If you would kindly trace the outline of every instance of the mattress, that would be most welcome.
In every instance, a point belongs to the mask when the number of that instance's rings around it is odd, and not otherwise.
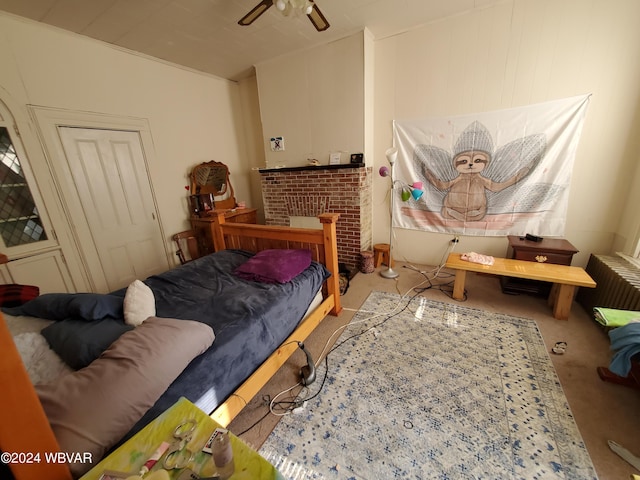
[[[124,441],[172,405],[181,397],[185,397],[205,412],[210,413],[240,386],[248,376],[266,360],[295,329],[303,318],[321,299],[320,293],[323,282],[330,274],[323,265],[315,262],[289,282],[283,284],[246,281],[237,277],[232,271],[251,257],[252,253],[236,250],[225,250],[198,259],[158,275],[147,278],[144,282],[154,293],[157,317],[200,321],[212,327],[216,336],[212,347],[192,361],[123,440]],[[9,315],[4,312],[13,335],[28,334],[27,318]],[[41,319],[30,319],[34,324],[31,333],[52,322]],[[126,288],[108,295],[124,298]],[[54,322],[58,326],[72,318]],[[52,351],[45,354],[51,358]],[[76,318],[75,325],[81,325]]]

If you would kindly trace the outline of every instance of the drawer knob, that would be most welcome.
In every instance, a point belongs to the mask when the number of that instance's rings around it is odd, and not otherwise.
[[[536,261],[540,263],[542,263],[546,262],[548,258],[546,256],[542,255],[537,255],[535,258]]]

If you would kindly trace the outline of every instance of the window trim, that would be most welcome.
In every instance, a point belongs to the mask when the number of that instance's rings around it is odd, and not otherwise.
[[[16,122],[5,104],[0,100],[0,126],[6,128],[10,139],[14,148],[26,181],[35,204],[37,208],[39,217],[46,234],[47,239],[15,246],[6,246],[2,237],[0,237],[0,250],[12,260],[59,247],[55,232],[48,214],[45,203],[41,194],[38,182],[31,167],[30,161],[22,142],[21,135]]]

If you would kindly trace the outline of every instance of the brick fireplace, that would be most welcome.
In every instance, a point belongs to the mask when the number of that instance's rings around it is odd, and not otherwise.
[[[266,225],[290,226],[291,217],[317,217],[320,213],[331,212],[341,214],[337,223],[338,260],[353,269],[360,266],[360,252],[372,249],[372,168],[356,164],[317,166],[268,169],[261,169],[260,172]]]

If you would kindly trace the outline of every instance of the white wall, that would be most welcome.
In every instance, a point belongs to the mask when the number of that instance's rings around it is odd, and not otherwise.
[[[307,165],[307,158],[314,158],[328,165],[330,152],[342,152],[341,163],[349,163],[350,153],[365,153],[364,91],[364,38],[362,33],[303,52],[280,57],[274,60],[256,65],[261,117],[264,137],[263,141],[266,154],[266,166],[273,167],[280,165],[291,167]],[[271,152],[269,143],[270,137],[284,137],[285,151]]]
[[[34,134],[35,128],[27,112],[27,104],[76,111],[94,112],[111,115],[147,119],[155,145],[148,165],[166,237],[189,227],[185,187],[188,183],[187,175],[194,165],[211,160],[221,161],[228,165],[237,198],[252,204],[251,171],[247,162],[239,85],[235,83],[122,51],[105,44],[0,12],[0,96],[12,107],[14,115],[26,128],[23,140],[30,158],[43,158],[42,148]],[[40,183],[49,181],[43,168],[36,175]]]
[[[640,215],[638,207],[640,204],[640,133],[640,100],[636,109],[636,115],[634,121],[628,125],[629,137],[624,149],[625,153],[625,167],[628,173],[628,180],[631,185],[624,200],[624,208],[619,216],[620,220],[616,237],[613,247],[613,251],[619,251],[640,258]]]
[[[590,253],[608,253],[637,233],[640,218],[635,207],[628,209],[622,226],[620,221],[631,194],[639,190],[638,153],[640,130],[638,111],[640,88],[640,31],[637,27],[640,5],[637,0],[512,0],[481,10],[450,18],[375,43],[375,170],[387,162],[383,154],[392,143],[392,120],[455,115],[495,110],[531,104],[588,93],[592,93],[572,178],[565,237],[580,250],[573,263],[584,266]],[[438,264],[452,236],[396,229],[396,258],[427,264]],[[388,240],[387,182],[377,176],[374,180],[374,243]],[[477,251],[498,256],[506,254],[506,238],[462,237],[457,251]]]
[[[268,165],[301,166],[309,152],[325,156],[331,148],[367,148],[367,163],[377,169],[387,163],[384,153],[392,144],[392,120],[468,114],[503,109],[592,93],[572,176],[565,235],[581,252],[574,257],[575,265],[585,265],[590,253],[610,253],[619,249],[629,250],[640,234],[640,215],[636,214],[640,191],[640,31],[637,27],[640,3],[636,0],[507,0],[498,4],[438,21],[413,30],[371,42],[367,31],[323,47],[287,56],[256,67]],[[395,228],[395,257],[422,264],[439,264],[452,236]],[[389,237],[388,181],[374,175],[373,242],[387,242]],[[507,237],[462,237],[457,251],[477,251],[498,256],[506,255]],[[285,135],[287,152],[269,153],[267,139],[272,135]],[[357,102],[364,92],[364,107]],[[367,124],[373,119],[372,136]]]
[[[262,132],[262,125],[260,119],[260,110],[257,86],[257,79],[255,75],[239,82],[242,102],[243,133],[246,140],[246,161],[251,170],[249,178],[252,193],[252,203],[247,203],[248,206],[258,209],[258,223],[264,223],[264,214],[260,175],[257,169],[266,167],[264,143]],[[237,197],[238,202],[243,198]]]

